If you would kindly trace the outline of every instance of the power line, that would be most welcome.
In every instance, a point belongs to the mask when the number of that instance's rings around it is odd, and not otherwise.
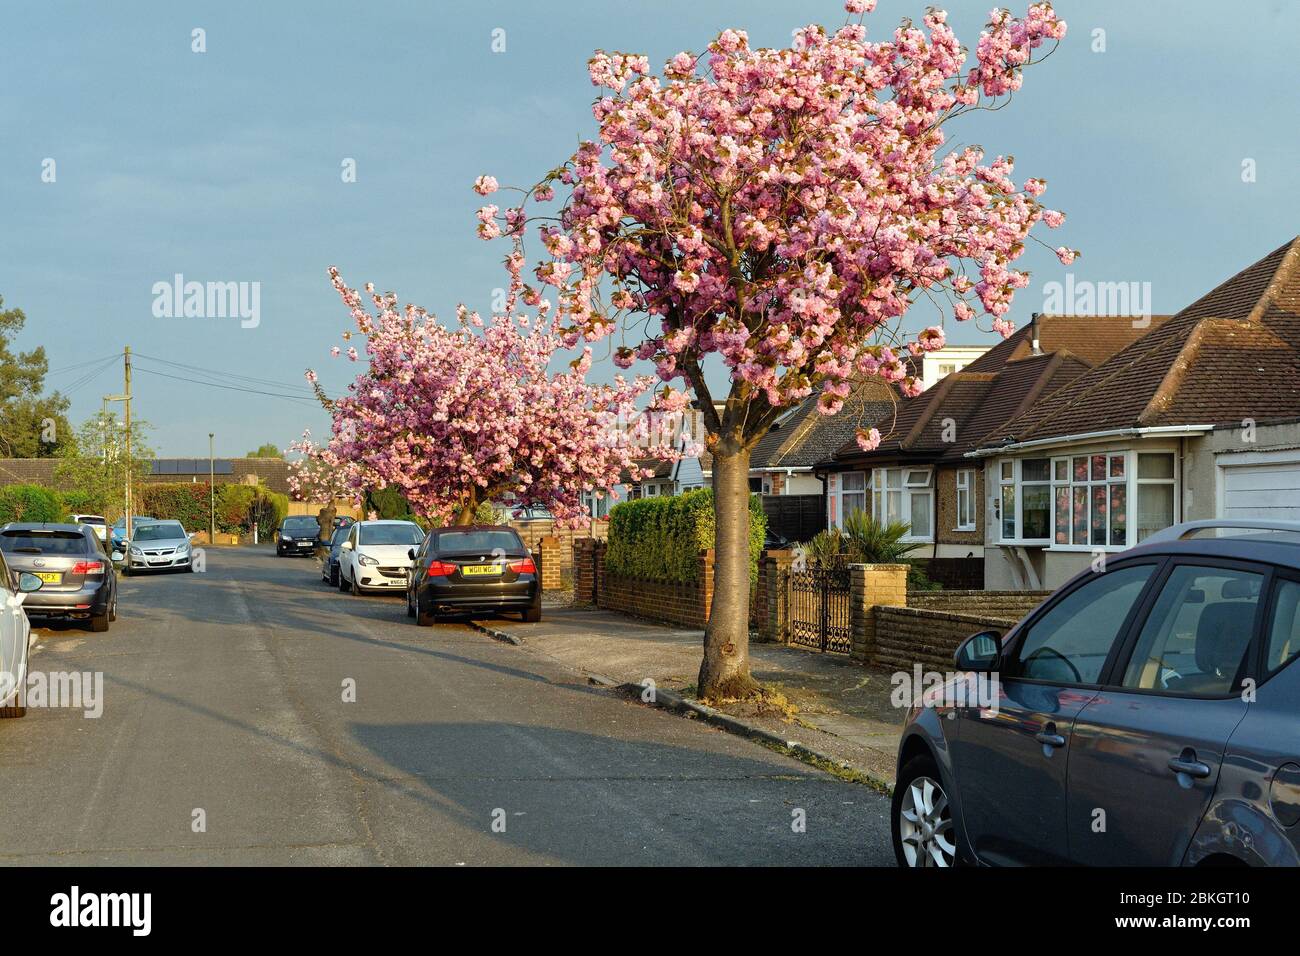
[[[241,381],[255,385],[259,385],[282,389],[311,391],[309,387],[301,384],[290,384],[243,375],[227,371],[210,369],[164,359],[139,353],[135,353],[138,358],[144,358],[157,363],[189,372],[196,372],[212,378]]]
[[[88,371],[61,390],[64,395],[69,395],[76,391],[97,378],[115,364],[116,356],[110,356],[107,361],[102,362],[98,367]]]
[[[230,385],[184,377],[141,367],[137,365],[136,370],[148,374],[184,382],[193,385],[201,385],[240,392],[315,404],[317,400],[313,397],[284,394],[234,385]]]
[[[121,355],[113,354],[102,358],[89,360],[82,362],[47,371],[45,375],[56,375],[88,366],[118,359]]]

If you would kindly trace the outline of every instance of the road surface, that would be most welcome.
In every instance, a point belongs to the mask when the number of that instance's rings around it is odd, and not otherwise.
[[[499,643],[459,623],[417,629],[397,597],[351,597],[321,583],[313,559],[277,558],[267,550],[208,550],[206,573],[122,578],[119,618],[106,635],[78,629],[40,629],[30,670],[41,673],[103,672],[103,710],[97,719],[71,707],[30,709],[25,718],[0,721],[0,862],[28,864],[863,865],[892,863],[886,798],[749,742],[620,697],[522,648]]]

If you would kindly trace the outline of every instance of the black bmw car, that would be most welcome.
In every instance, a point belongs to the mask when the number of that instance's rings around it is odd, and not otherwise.
[[[541,620],[541,585],[538,570],[531,554],[515,530],[509,527],[476,525],[432,529],[418,548],[410,549],[413,565],[407,592],[407,612],[421,627],[436,623],[440,612],[481,612],[518,611],[527,623]]]
[[[105,549],[105,544],[87,524],[12,522],[0,527],[0,547],[6,563],[14,574],[29,572],[41,579],[43,587],[27,596],[23,608],[32,624],[60,621],[86,622],[94,632],[107,631],[117,612],[117,584],[114,566]]]

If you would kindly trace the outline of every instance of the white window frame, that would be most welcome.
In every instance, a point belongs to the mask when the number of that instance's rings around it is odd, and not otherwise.
[[[1051,551],[1074,552],[1118,552],[1137,545],[1138,491],[1140,485],[1166,485],[1173,490],[1173,523],[1177,522],[1181,513],[1180,461],[1176,449],[1165,447],[1120,447],[1059,449],[1053,453],[1034,454],[1014,459],[997,459],[993,474],[998,479],[996,492],[992,493],[994,532],[993,539],[1000,545],[1043,547]],[[1049,539],[1026,539],[1022,537],[1023,499],[1022,462],[1028,459],[1038,460],[1049,457]],[[1115,544],[1110,517],[1111,492],[1106,492],[1107,534],[1105,544],[1091,544],[1091,510],[1095,488],[1123,488],[1125,508],[1124,540]],[[1138,478],[1139,455],[1160,455],[1172,457],[1172,478]],[[1088,541],[1080,543],[1074,540],[1073,514],[1077,489],[1083,489]],[[1014,490],[1015,520],[1015,537],[1003,537],[1002,508],[1004,489]],[[1058,540],[1062,530],[1058,525],[1058,495],[1062,490],[1067,493],[1065,541]],[[1095,456],[1105,458],[1104,477],[1092,478],[1092,461]],[[1115,457],[1123,460],[1123,476],[1111,476]],[[1085,469],[1081,479],[1075,471],[1075,459],[1082,459]]]
[[[957,469],[955,476],[956,492],[955,496],[956,524],[953,530],[960,532],[969,532],[978,530],[978,506],[976,469]]]
[[[922,535],[907,534],[902,540],[929,543],[934,541],[934,469],[930,466],[915,466],[904,465],[872,469],[870,485],[870,513],[877,522],[884,523],[888,520],[887,493],[898,493],[900,501],[897,517],[910,525],[914,524],[912,513],[912,500],[914,496],[923,496],[926,501],[928,534]]]

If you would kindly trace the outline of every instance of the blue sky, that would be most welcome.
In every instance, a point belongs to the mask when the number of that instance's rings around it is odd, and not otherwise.
[[[338,393],[357,369],[326,354],[350,320],[324,274],[335,263],[354,286],[369,280],[449,317],[457,300],[487,310],[506,246],[475,239],[473,177],[487,171],[505,183],[533,182],[593,130],[585,63],[593,48],[645,52],[655,65],[681,49],[700,50],[724,26],[745,28],[756,45],[784,44],[798,24],[843,22],[840,3],[755,0],[493,3],[47,3],[6,8],[0,20],[0,294],[29,317],[19,346],[46,345],[55,388],[73,384],[84,369],[56,371],[121,351],[123,344],[156,359],[247,376],[301,391],[303,368],[316,366],[328,391]],[[1077,280],[1151,282],[1154,312],[1171,312],[1300,231],[1300,63],[1295,56],[1300,4],[1269,0],[1249,3],[1249,16],[1209,2],[1067,2],[1056,4],[1071,30],[1061,49],[1031,73],[1010,107],[951,126],[950,137],[1017,157],[1017,179],[1038,175],[1050,181],[1045,202],[1069,214],[1064,228],[1040,236],[1084,251],[1071,270]],[[311,403],[212,388],[158,376],[177,367],[140,359],[135,413],[154,424],[153,443],[162,455],[205,455],[210,430],[220,455],[239,455],[267,440],[284,446],[308,426],[323,435],[325,415]],[[261,325],[242,329],[237,319],[156,318],[152,285],[177,273],[189,280],[261,283]],[[1019,324],[1042,305],[1042,284],[1066,276],[1056,258],[1038,248],[1021,260],[1035,275],[1011,314]],[[97,411],[101,395],[122,387],[116,364],[72,393],[74,421]],[[882,0],[867,29],[877,38],[926,8],[922,0]],[[949,4],[958,37],[972,47],[991,2]],[[949,323],[950,342],[993,342],[993,334]],[[205,29],[207,53],[191,52],[191,30]],[[343,159],[356,159],[357,182],[341,182]],[[56,160],[57,182],[40,181],[45,158]],[[492,30],[505,30],[506,52],[492,52]],[[1255,160],[1256,182],[1241,182],[1244,159]],[[1092,52],[1094,29],[1105,30],[1105,52]],[[918,309],[916,326],[934,319]]]

